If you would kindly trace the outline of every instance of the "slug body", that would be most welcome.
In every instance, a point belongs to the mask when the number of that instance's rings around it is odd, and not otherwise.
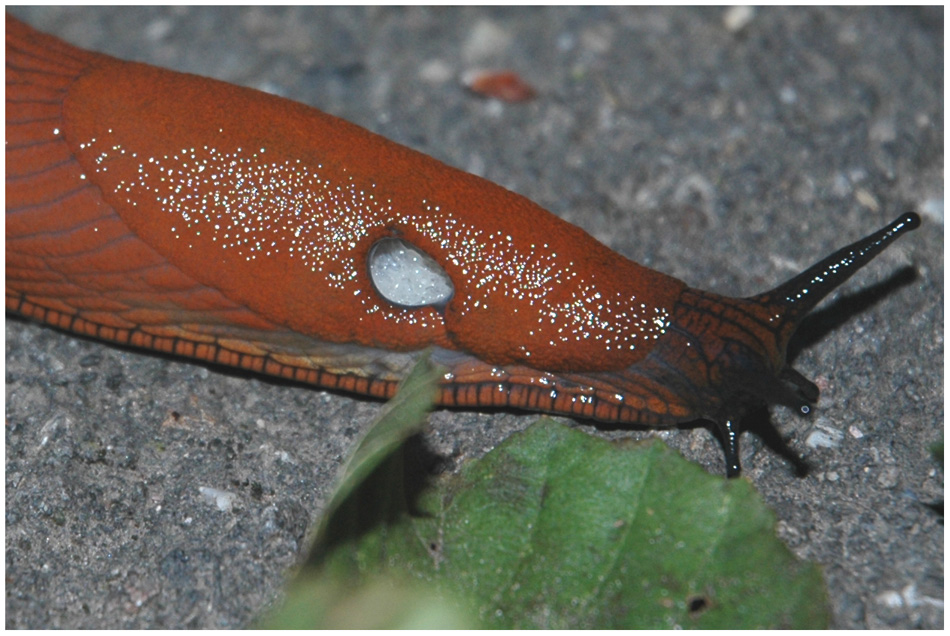
[[[774,402],[797,405],[817,400],[817,388],[786,365],[786,346],[803,316],[833,289],[920,220],[910,212],[882,230],[838,252],[771,292],[737,300],[691,289],[682,282],[628,260],[523,197],[309,107],[249,89],[88,52],[41,33],[7,15],[7,161],[6,260],[7,310],[90,336],[378,397],[388,397],[424,349],[446,370],[439,400],[443,406],[524,408],[604,421],[660,427],[707,417],[730,429],[749,403]],[[730,474],[738,471],[733,435],[726,451]]]

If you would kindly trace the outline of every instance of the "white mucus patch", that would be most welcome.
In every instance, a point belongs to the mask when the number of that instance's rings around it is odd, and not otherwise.
[[[386,238],[378,241],[371,249],[369,255],[369,271],[372,282],[378,293],[388,301],[397,305],[410,308],[435,305],[444,305],[453,295],[454,287],[448,275],[434,259],[404,240],[395,238]]]

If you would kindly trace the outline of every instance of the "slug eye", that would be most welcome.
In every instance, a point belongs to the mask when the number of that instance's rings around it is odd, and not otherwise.
[[[434,259],[404,240],[396,238],[385,238],[376,242],[370,250],[368,258],[369,272],[372,283],[378,293],[389,302],[402,307],[409,308],[428,306],[444,306],[451,298],[454,292],[454,286],[448,275]]]

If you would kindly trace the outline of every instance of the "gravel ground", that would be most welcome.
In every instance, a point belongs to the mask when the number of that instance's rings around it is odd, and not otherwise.
[[[36,26],[91,49],[265,89],[321,108],[519,192],[594,234],[620,253],[700,287],[735,296],[761,292],[910,208],[921,211],[925,226],[877,259],[819,312],[798,342],[795,366],[823,388],[822,402],[809,420],[773,408],[777,436],[743,435],[745,472],[778,515],[780,535],[800,557],[823,563],[838,628],[939,628],[943,626],[943,520],[928,504],[943,500],[943,472],[927,449],[943,436],[943,9],[760,9],[749,17],[716,9],[402,9],[40,8],[13,10]],[[242,627],[276,597],[351,445],[380,409],[375,402],[250,377],[92,342],[18,320],[6,320],[6,626],[18,628]],[[431,415],[430,447],[455,462],[478,456],[535,418],[507,413],[439,412]],[[459,74],[477,67],[513,67],[540,92],[532,102],[513,106],[479,99],[460,87]],[[703,427],[669,431],[600,431],[609,437],[657,435],[716,474],[723,470],[718,444]],[[809,475],[800,478],[779,450],[782,444],[809,462]],[[215,504],[215,492],[226,493],[224,511]]]

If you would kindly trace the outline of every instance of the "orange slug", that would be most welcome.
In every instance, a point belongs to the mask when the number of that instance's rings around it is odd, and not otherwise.
[[[312,108],[254,90],[84,51],[6,17],[6,306],[9,311],[88,336],[386,399],[425,349],[446,370],[437,401],[447,407],[503,407],[547,412],[606,422],[662,428],[703,418],[717,423],[723,436],[728,475],[739,473],[735,424],[752,404],[777,403],[801,407],[816,402],[819,389],[786,364],[786,346],[802,319],[820,300],[921,220],[913,212],[835,253],[775,289],[749,298],[729,298],[690,288],[681,281],[632,262],[523,197]]]

